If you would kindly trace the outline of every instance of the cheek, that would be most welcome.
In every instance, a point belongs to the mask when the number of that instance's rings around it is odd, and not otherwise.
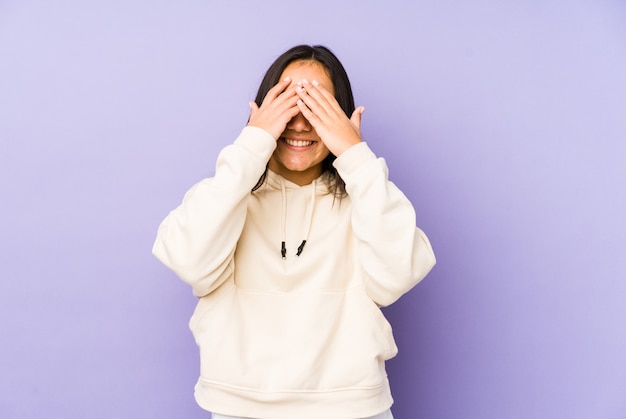
[[[322,146],[319,153],[322,159],[326,158],[330,153],[329,149],[328,149],[325,145],[321,144]]]

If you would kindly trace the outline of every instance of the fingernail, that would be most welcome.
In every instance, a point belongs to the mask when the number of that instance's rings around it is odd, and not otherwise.
[[[307,79],[303,79],[302,82],[302,84],[309,84],[308,80]]]
[[[319,84],[320,83],[316,80],[313,80],[312,83],[314,86],[318,86]]]
[[[285,81],[286,82],[291,80],[292,79],[288,76],[282,81]]]

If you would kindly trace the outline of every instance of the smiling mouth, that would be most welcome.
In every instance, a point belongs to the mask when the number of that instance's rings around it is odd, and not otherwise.
[[[290,146],[295,147],[306,147],[310,146],[314,144],[314,141],[302,140],[296,140],[282,137],[283,141]]]

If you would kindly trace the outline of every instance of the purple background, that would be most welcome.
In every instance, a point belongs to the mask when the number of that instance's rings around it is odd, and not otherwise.
[[[323,43],[335,50],[350,74],[358,105],[366,105],[362,130],[371,147],[388,161],[392,178],[415,204],[419,224],[431,238],[439,263],[425,281],[385,311],[392,323],[401,353],[388,364],[396,403],[396,419],[523,418],[617,419],[626,417],[626,5],[621,1],[447,0],[402,2],[156,1],[150,0],[68,1],[0,0],[0,267],[0,418],[208,418],[193,400],[192,390],[198,371],[197,350],[186,324],[196,302],[190,290],[149,253],[158,224],[194,182],[212,174],[217,153],[238,135],[264,71],[278,54],[297,43]]]

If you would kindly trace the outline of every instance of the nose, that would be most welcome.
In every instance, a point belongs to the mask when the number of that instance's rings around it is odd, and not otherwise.
[[[311,130],[311,126],[308,120],[304,117],[302,113],[298,113],[295,117],[291,119],[287,126],[288,129],[298,132],[306,132]]]

